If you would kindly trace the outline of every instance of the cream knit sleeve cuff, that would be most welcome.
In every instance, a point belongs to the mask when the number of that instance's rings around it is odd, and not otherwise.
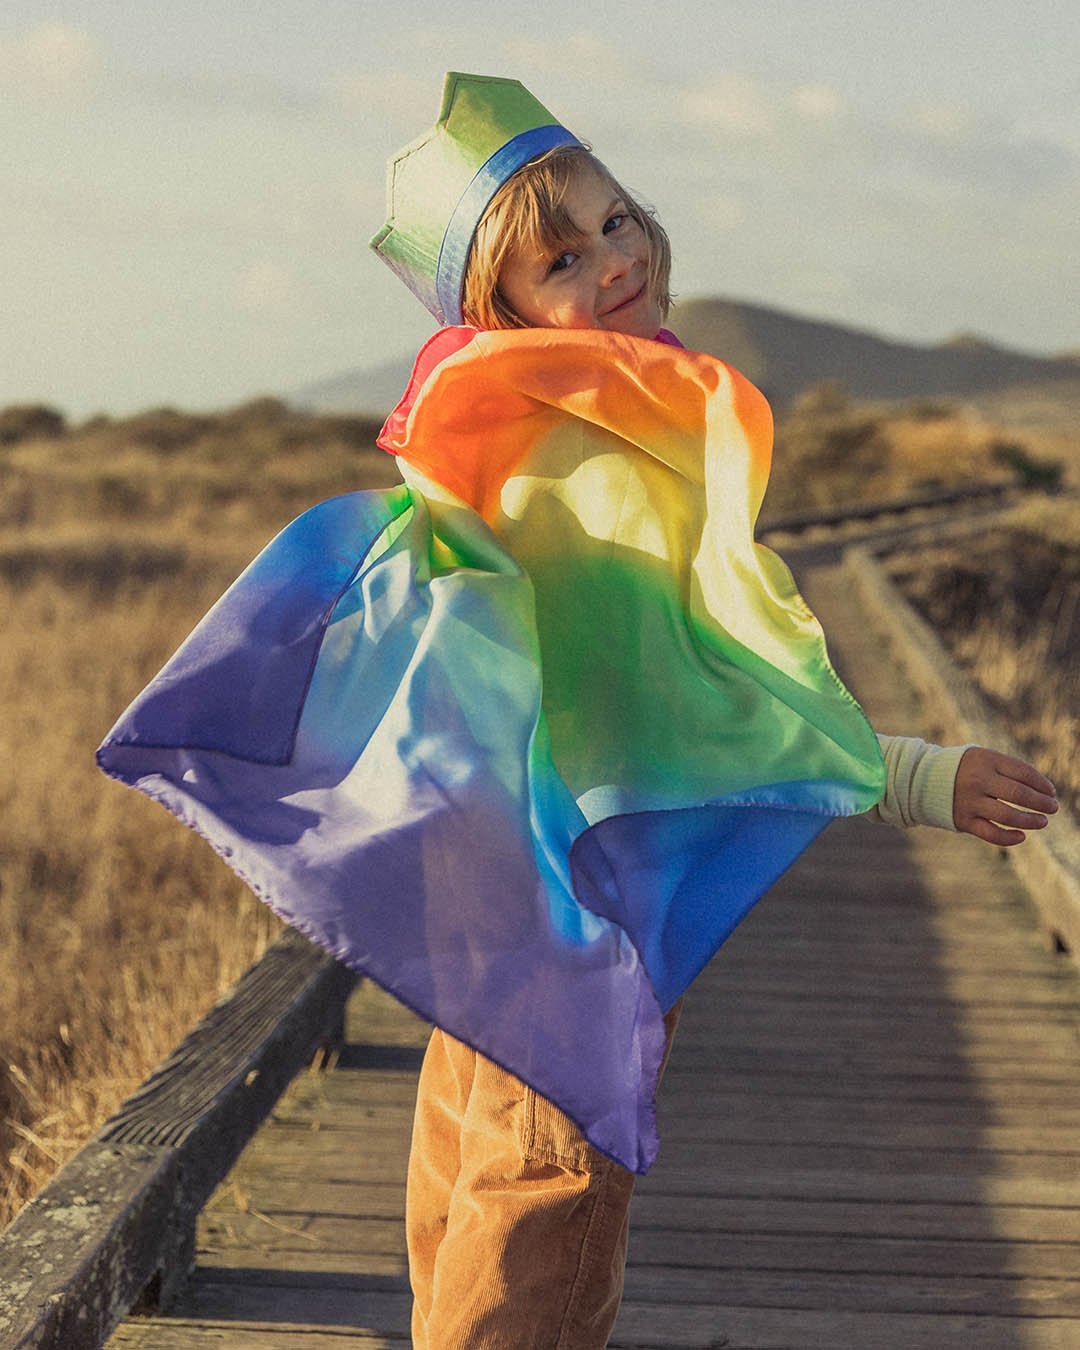
[[[929,825],[954,831],[953,810],[954,785],[960,761],[969,745],[942,747],[911,737],[898,737],[878,734],[878,738],[884,756],[887,776],[884,796],[870,812],[871,817],[903,829],[918,825]]]

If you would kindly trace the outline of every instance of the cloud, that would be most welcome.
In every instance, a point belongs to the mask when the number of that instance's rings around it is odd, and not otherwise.
[[[821,83],[785,88],[749,78],[736,72],[730,73],[686,89],[674,101],[675,115],[690,129],[712,136],[720,135],[732,143],[756,149],[770,144],[791,143],[804,134],[830,131],[840,123],[846,112],[844,100],[833,86]]]
[[[42,25],[9,38],[0,38],[0,89],[6,88],[40,101],[63,101],[80,99],[93,92],[105,67],[104,55],[93,38],[86,31],[61,23]]]
[[[69,104],[100,95],[146,110],[195,115],[298,118],[320,114],[327,106],[324,92],[241,68],[224,75],[192,65],[186,67],[125,65],[116,60],[107,60],[102,49],[91,33],[68,24],[51,23],[8,37],[0,36],[0,95],[11,92],[30,104]]]
[[[288,319],[304,306],[306,294],[293,269],[271,258],[264,257],[253,259],[241,268],[237,278],[237,301],[243,309],[267,319]]]
[[[1044,136],[1031,134],[1004,114],[976,115],[961,107],[938,105],[916,109],[907,119],[878,128],[877,138],[897,162],[931,185],[942,185],[996,195],[1018,192],[1043,192],[1077,180],[1079,161],[1071,147]]]
[[[790,183],[845,190],[857,175],[876,189],[906,194],[997,196],[1066,190],[1080,179],[1080,158],[1065,137],[1028,127],[1008,107],[986,114],[961,101],[909,106],[884,115],[876,108],[851,106],[836,87],[826,82],[792,85],[756,80],[734,71],[689,87],[671,102],[670,118],[690,136],[719,153],[702,163],[723,163],[729,175],[736,164],[744,174],[778,173]]]
[[[771,93],[761,84],[738,74],[730,73],[684,91],[676,101],[676,111],[687,124],[709,132],[719,132],[737,140],[754,141],[769,137],[777,127],[779,110]]]
[[[730,191],[714,190],[695,197],[693,219],[707,222],[710,236],[733,234],[747,225],[750,219],[750,210],[745,199]],[[676,233],[676,227],[672,225],[672,233]]]
[[[902,126],[913,142],[921,143],[930,153],[945,157],[955,153],[1010,161],[1016,156],[1045,165],[1055,163],[1063,167],[1076,158],[1077,141],[1063,128],[1034,127],[1020,114],[1014,115],[1007,106],[1000,106],[991,112],[979,112],[955,103],[938,102],[916,106],[898,126]]]
[[[529,77],[549,76],[562,81],[569,75],[577,82],[585,75],[594,89],[597,84],[611,84],[632,80],[635,74],[612,42],[585,31],[560,36],[558,41],[541,41],[525,38],[503,39],[501,56],[510,71],[521,71]]]
[[[143,104],[190,114],[216,116],[238,114],[244,117],[304,117],[318,114],[324,106],[323,96],[295,85],[246,71],[224,76],[204,70],[158,68],[153,70],[129,70],[124,78],[127,90]]]
[[[349,111],[369,114],[380,120],[380,125],[393,120],[407,122],[417,135],[438,113],[441,81],[422,76],[381,72],[348,74],[338,77],[330,86],[330,97],[333,102]]]
[[[567,109],[581,100],[581,82],[585,76],[591,89],[632,86],[634,81],[625,62],[598,38],[584,31],[564,37],[558,44],[477,32],[470,36],[464,29],[449,33],[431,31],[415,35],[416,45],[441,52],[440,66],[466,70],[487,69],[505,73],[508,78],[518,78],[557,115],[572,120]],[[414,52],[407,59],[387,61],[379,70],[344,71],[330,84],[331,101],[351,112],[368,113],[382,129],[393,123],[406,128],[405,135],[417,135],[438,114],[443,75],[425,62],[420,73]],[[476,62],[476,50],[485,52],[483,62]]]
[[[811,121],[820,124],[834,124],[844,111],[843,100],[836,90],[828,85],[816,84],[802,86],[796,89],[791,96],[791,103],[796,112]]]
[[[974,124],[973,118],[963,110],[955,106],[938,104],[917,109],[912,118],[912,126],[917,133],[925,134],[930,139],[938,142],[956,144],[971,135]]]

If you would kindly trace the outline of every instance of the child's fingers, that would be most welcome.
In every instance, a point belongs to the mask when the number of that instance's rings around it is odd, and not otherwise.
[[[982,831],[982,827],[999,832],[1003,830],[1010,836],[1007,841],[996,837],[989,842],[1019,843],[1024,836],[1015,832],[1044,829],[1048,823],[1048,815],[1029,811],[991,797],[982,797],[957,810],[955,822],[957,828],[981,838],[988,837]]]
[[[998,801],[1046,815],[1052,815],[1059,809],[1056,797],[1006,778],[999,777],[992,781],[987,790],[987,795],[991,801]]]
[[[1049,815],[1056,813],[1059,809],[1057,797],[1030,789],[999,790],[998,799],[1008,801],[1014,805],[1024,807],[1037,812]]]
[[[1040,812],[1032,812],[1000,800],[988,800],[979,811],[980,817],[999,825],[1025,830],[1046,828],[1048,822],[1048,816]]]
[[[1001,847],[1010,847],[1024,842],[1026,836],[1024,832],[1020,830],[1007,829],[985,818],[978,818],[962,828],[972,835],[990,844]]]
[[[1057,810],[1056,789],[1053,783],[1031,764],[1012,756],[996,754],[992,761],[995,774],[995,795],[1020,804],[1033,806],[1040,810],[1050,811]]]

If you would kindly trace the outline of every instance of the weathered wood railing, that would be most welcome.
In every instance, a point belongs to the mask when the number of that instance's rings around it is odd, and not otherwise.
[[[895,655],[897,667],[919,695],[930,725],[948,742],[985,744],[1024,758],[1028,757],[965,674],[961,672],[938,635],[904,598],[890,576],[886,559],[871,545],[847,547],[843,562],[853,593]],[[1080,962],[1080,830],[1068,812],[1062,811],[1045,832],[1030,832],[1023,847],[1009,850],[1009,857],[1029,892],[1048,941]]]
[[[22,1212],[0,1240],[0,1346],[7,1350],[37,1347],[76,1350],[98,1348],[133,1306],[165,1304],[192,1267],[196,1216],[293,1077],[321,1044],[341,1038],[344,1003],[356,980],[350,972],[291,930],[275,943],[134,1094]]]
[[[859,504],[847,504],[805,512],[763,518],[759,525],[759,534],[800,534],[813,529],[877,521],[884,517],[905,515],[937,508],[943,509],[977,505],[996,505],[1016,496],[1034,491],[1045,491],[1040,487],[1032,487],[1013,481],[974,483],[957,488],[933,490]]]

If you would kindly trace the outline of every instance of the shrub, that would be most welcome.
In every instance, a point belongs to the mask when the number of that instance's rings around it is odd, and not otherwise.
[[[66,422],[62,413],[48,406],[36,404],[10,406],[0,412],[0,445],[9,445],[31,439],[55,439],[64,435],[66,430]]]
[[[1040,487],[1052,491],[1060,488],[1063,474],[1063,465],[1060,460],[1041,459],[1031,454],[1023,444],[1015,442],[995,442],[991,448],[991,456],[994,462],[1014,470],[1023,486]]]
[[[168,453],[189,447],[201,438],[213,425],[213,419],[205,416],[183,413],[166,407],[148,411],[128,419],[123,425],[123,437],[129,442],[164,453]]]

